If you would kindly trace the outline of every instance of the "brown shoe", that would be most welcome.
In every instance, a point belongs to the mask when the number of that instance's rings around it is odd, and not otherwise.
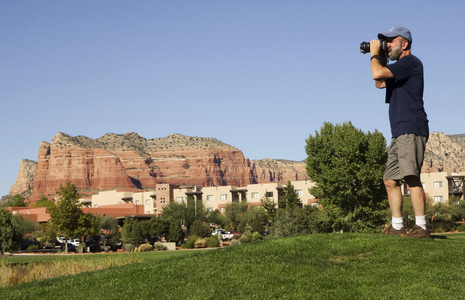
[[[408,233],[406,235],[407,237],[422,238],[431,238],[431,236],[429,232],[425,230],[421,227],[417,225],[415,225],[413,229]]]
[[[396,229],[392,227],[392,225],[390,226],[385,228],[382,232],[382,234],[393,235],[401,236],[405,236],[406,235],[406,231],[405,228],[401,228],[400,230],[396,230]]]

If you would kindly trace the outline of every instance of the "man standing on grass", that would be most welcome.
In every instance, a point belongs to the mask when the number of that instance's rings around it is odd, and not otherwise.
[[[384,230],[383,234],[417,237],[431,237],[426,226],[425,204],[426,196],[420,180],[420,175],[426,143],[429,135],[428,119],[423,104],[423,91],[424,87],[423,66],[420,60],[411,53],[412,35],[406,27],[394,27],[388,32],[379,34],[377,38],[387,40],[387,53],[380,53],[381,45],[380,39],[370,41],[371,71],[376,87],[381,89],[386,88],[386,103],[389,103],[389,115],[392,137],[391,144],[389,148],[387,164],[383,179],[387,192],[392,218],[392,225]],[[415,227],[408,234],[403,226],[402,211],[403,201],[400,184],[402,180],[409,188],[416,220]],[[396,63],[387,65],[387,56],[392,61],[397,61]]]

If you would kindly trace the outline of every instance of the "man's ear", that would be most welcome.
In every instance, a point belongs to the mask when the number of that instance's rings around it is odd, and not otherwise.
[[[403,40],[402,43],[401,48],[402,50],[406,50],[408,48],[409,42],[407,40]]]

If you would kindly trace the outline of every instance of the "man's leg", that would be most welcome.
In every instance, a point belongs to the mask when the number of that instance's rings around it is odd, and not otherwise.
[[[390,208],[392,216],[397,218],[402,217],[402,209],[403,199],[402,197],[401,188],[397,181],[393,180],[384,180],[384,182],[386,189],[388,197]]]
[[[416,224],[425,230],[427,230],[426,225],[426,196],[419,177],[415,176],[405,176],[405,181],[409,188],[411,200],[415,215],[416,219]]]

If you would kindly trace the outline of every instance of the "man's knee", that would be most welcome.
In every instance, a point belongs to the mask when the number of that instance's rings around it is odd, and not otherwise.
[[[420,177],[416,176],[406,176],[405,179],[405,181],[409,188],[422,187],[422,185]]]
[[[388,189],[397,188],[398,185],[399,187],[398,181],[389,179],[384,179],[384,184],[387,190]]]

